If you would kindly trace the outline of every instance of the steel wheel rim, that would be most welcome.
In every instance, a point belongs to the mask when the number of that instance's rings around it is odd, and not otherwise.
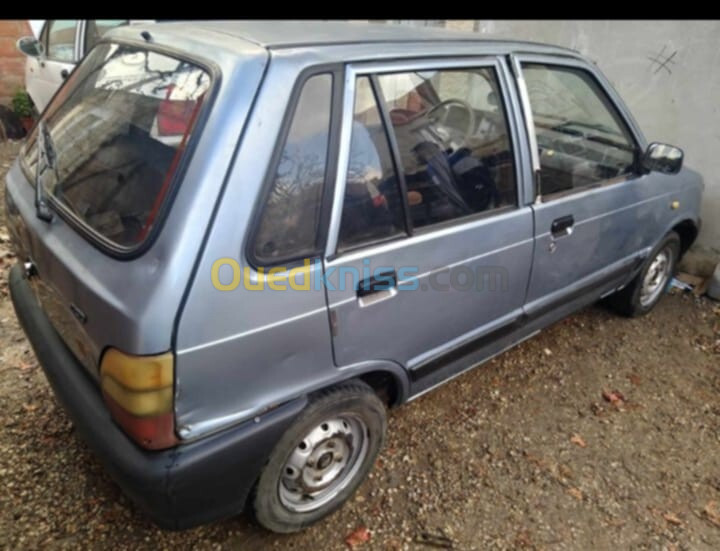
[[[292,512],[305,513],[318,509],[333,500],[354,478],[366,458],[368,451],[368,430],[364,421],[354,414],[344,413],[322,421],[310,430],[291,452],[284,465],[278,485],[279,498],[282,504]]]
[[[672,252],[669,246],[665,246],[655,257],[648,268],[643,279],[640,296],[640,302],[642,306],[647,306],[655,301],[665,288],[669,278],[672,259]]]

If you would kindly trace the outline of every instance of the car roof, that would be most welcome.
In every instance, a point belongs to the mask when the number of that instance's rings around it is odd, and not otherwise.
[[[523,41],[488,39],[479,34],[436,28],[352,22],[326,21],[259,21],[201,21],[163,22],[115,27],[105,35],[104,40],[121,39],[154,43],[201,58],[218,62],[227,70],[232,70],[233,60],[254,58],[260,61],[274,52],[278,56],[304,58],[307,64],[313,59],[324,63],[396,60],[425,57],[494,56],[515,53],[560,56],[584,59],[579,52],[559,46]]]
[[[545,47],[549,45],[523,41],[493,40],[484,38],[478,33],[458,31],[438,28],[391,24],[380,24],[353,22],[325,21],[261,21],[205,21],[194,24],[199,26],[251,42],[268,49],[332,45],[401,42],[488,42],[516,45],[519,49],[528,50],[535,46]],[[560,51],[567,53],[578,53],[571,50],[555,46]]]
[[[137,25],[122,27],[111,30],[108,36],[138,34],[142,27],[152,32],[160,32],[164,39],[173,36],[179,45],[185,38],[196,41],[201,38],[193,35],[199,32],[207,37],[208,31],[216,36],[214,41],[222,41],[230,51],[249,43],[268,50],[295,48],[351,46],[356,45],[417,43],[425,46],[458,44],[467,46],[473,44],[498,51],[538,52],[577,57],[579,52],[558,46],[526,41],[489,39],[478,33],[406,25],[332,21],[278,20],[266,21],[256,20],[210,21],[195,21],[167,22],[148,25]]]

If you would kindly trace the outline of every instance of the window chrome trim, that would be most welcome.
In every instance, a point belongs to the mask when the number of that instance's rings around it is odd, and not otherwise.
[[[524,121],[529,143],[532,168],[532,174],[534,190],[536,197],[536,201],[540,201],[541,197],[538,192],[537,181],[540,171],[540,162],[534,122],[531,109],[527,87],[522,72],[520,62],[517,56],[513,54],[510,58],[512,68],[515,78],[522,110],[522,114]]]
[[[342,253],[344,259],[365,255],[369,251],[386,245],[371,244],[367,247],[360,245],[351,252],[339,253],[337,249],[345,191],[346,178],[349,165],[350,144],[354,115],[355,81],[360,76],[374,76],[386,73],[404,72],[425,70],[460,69],[468,70],[491,67],[495,70],[496,80],[502,94],[500,100],[504,109],[505,121],[513,155],[516,197],[513,213],[521,210],[522,176],[521,166],[520,137],[515,130],[514,113],[505,81],[503,79],[503,67],[500,58],[496,55],[419,59],[352,63],[346,66],[343,99],[343,105],[337,168],[333,201],[325,253],[326,263],[331,262]],[[414,235],[392,240],[387,243],[391,244],[404,243],[422,235],[423,239],[430,239],[469,227],[478,222],[477,215],[481,215],[480,220],[485,221],[493,211],[455,218],[456,223],[436,229],[430,229],[426,232],[418,232]],[[500,216],[507,213],[502,211],[496,214]]]
[[[471,69],[498,65],[498,57],[494,55],[486,55],[482,56],[474,56],[462,57],[454,56],[450,58],[434,58],[399,60],[391,61],[365,62],[354,63],[348,66],[350,72],[354,72],[357,75],[373,74],[378,75],[386,73],[407,72],[416,71],[450,69]]]
[[[76,37],[74,47],[74,59],[73,63],[77,64],[83,57],[83,39],[84,31],[86,24],[86,20],[78,20],[76,26]]]
[[[344,201],[346,177],[349,164],[350,141],[354,114],[354,103],[356,74],[352,66],[348,66],[345,72],[344,88],[342,102],[342,117],[339,137],[340,141],[334,186],[332,207],[325,251],[325,258],[333,257],[337,248],[342,209]]]

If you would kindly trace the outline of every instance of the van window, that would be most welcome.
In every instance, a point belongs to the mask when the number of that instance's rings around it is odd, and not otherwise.
[[[398,181],[393,163],[387,136],[369,78],[361,76],[356,83],[356,92],[347,177],[338,244],[340,250],[349,248],[394,237],[405,232],[405,227]]]
[[[539,150],[541,194],[545,195],[580,188],[632,172],[637,147],[627,126],[609,99],[592,76],[582,69],[533,63],[523,65],[522,69],[528,92]]]
[[[47,44],[46,54],[48,59],[66,62],[73,62],[75,57],[74,52],[75,39],[77,20],[53,20],[48,23]]]
[[[324,74],[310,77],[304,85],[294,114],[293,119],[274,177],[270,193],[263,211],[254,244],[254,257],[262,263],[271,263],[315,254],[318,249],[318,229],[322,195],[325,179],[330,126],[332,75]]]
[[[493,68],[438,70],[383,74],[378,79],[392,124],[405,176],[412,223],[417,228],[516,204],[517,198],[514,164],[506,114],[503,107],[497,77]]]
[[[48,146],[55,150],[55,170],[41,165],[41,181],[52,204],[59,206],[71,219],[114,248],[133,249],[143,242],[158,220],[161,209],[170,193],[174,177],[210,83],[210,74],[193,63],[133,46],[113,44],[102,44],[94,48],[49,105],[43,118],[50,135]],[[27,146],[23,162],[32,176],[36,173],[38,154],[37,126]]]

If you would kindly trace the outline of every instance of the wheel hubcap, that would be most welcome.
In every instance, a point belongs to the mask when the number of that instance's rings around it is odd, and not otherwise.
[[[651,263],[644,277],[640,297],[640,301],[641,305],[646,306],[654,302],[664,289],[669,278],[672,256],[672,252],[669,247],[664,247],[656,256]]]
[[[283,474],[279,483],[279,497],[284,506],[294,512],[306,512],[314,510],[326,504],[336,496],[350,483],[362,464],[368,449],[367,428],[364,422],[354,415],[346,414],[326,420],[315,427],[299,442],[290,455],[283,468]]]

